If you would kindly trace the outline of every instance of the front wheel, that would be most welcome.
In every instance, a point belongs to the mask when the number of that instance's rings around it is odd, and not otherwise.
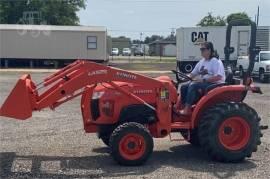
[[[252,152],[256,152],[257,146],[261,144],[260,140],[261,134],[260,130],[259,125],[260,118],[254,109],[243,103],[222,103],[216,105],[205,112],[205,114],[202,118],[199,123],[199,129],[198,134],[201,146],[208,153],[210,157],[216,160],[224,162],[237,162],[242,160],[247,157],[251,157]]]
[[[153,151],[153,139],[149,132],[147,128],[142,125],[138,123],[133,122],[129,122],[121,125],[116,128],[112,134],[110,138],[110,142],[111,154],[112,156],[119,164],[124,165],[131,166],[140,165],[142,164],[149,158]]]

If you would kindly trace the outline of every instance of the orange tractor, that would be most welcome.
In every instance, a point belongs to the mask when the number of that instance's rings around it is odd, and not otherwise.
[[[153,150],[153,138],[164,138],[174,132],[181,133],[185,140],[194,145],[202,147],[213,159],[225,162],[236,162],[250,156],[257,148],[260,143],[261,131],[263,127],[259,125],[260,119],[256,111],[243,102],[248,91],[260,93],[260,88],[254,87],[248,73],[242,85],[228,74],[226,83],[215,85],[202,92],[201,97],[193,107],[192,116],[183,116],[175,115],[173,111],[174,106],[180,106],[181,97],[177,92],[178,83],[191,79],[181,72],[173,71],[177,77],[177,83],[167,76],[161,76],[157,78],[151,78],[138,74],[82,60],[78,60],[46,78],[36,86],[29,75],[22,76],[0,109],[0,115],[22,120],[30,118],[33,111],[38,111],[48,107],[54,109],[60,105],[81,95],[81,109],[85,133],[96,133],[110,149],[112,157],[121,165],[141,165],[149,158]],[[255,51],[254,40],[257,26],[253,24],[250,51],[250,66],[254,64]],[[225,50],[227,61],[233,49],[227,43]],[[233,24],[229,24],[228,29],[229,34]]]

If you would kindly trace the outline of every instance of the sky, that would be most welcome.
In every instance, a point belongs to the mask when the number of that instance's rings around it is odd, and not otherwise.
[[[257,7],[260,6],[260,11],[259,26],[270,26],[270,0],[87,0],[87,6],[85,10],[81,10],[78,14],[80,18],[80,23],[83,25],[92,26],[105,26],[108,30],[108,34],[114,37],[121,36],[126,36],[134,39],[138,39],[155,34],[166,36],[170,34],[173,28],[188,27],[194,27],[209,11],[215,16],[219,15],[222,16],[226,16],[231,13],[240,12],[246,12],[254,21],[257,11]]]

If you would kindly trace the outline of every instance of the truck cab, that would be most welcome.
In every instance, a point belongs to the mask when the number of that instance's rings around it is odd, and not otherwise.
[[[269,81],[270,77],[270,51],[262,51],[256,56],[255,61],[254,68],[252,74],[259,77],[260,81],[264,82]]]
[[[252,75],[259,78],[260,81],[263,82],[269,81],[270,75],[270,51],[262,51],[256,56],[255,61],[254,68],[252,72]],[[239,72],[240,77],[244,77],[243,76],[244,71],[247,71],[249,63],[249,61],[248,56],[239,56],[237,60],[237,68],[239,71]]]

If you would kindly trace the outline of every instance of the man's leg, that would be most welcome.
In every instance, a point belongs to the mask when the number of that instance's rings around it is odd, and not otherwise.
[[[183,106],[186,102],[186,98],[188,90],[190,83],[191,82],[186,82],[188,83],[184,83],[183,86],[182,84],[180,90],[181,94],[180,92],[181,96],[181,104],[183,104]]]
[[[197,91],[201,90],[205,90],[208,86],[212,84],[213,83],[191,83],[188,88],[187,95],[185,99],[185,107],[183,111],[180,113],[186,114],[190,114],[191,112],[191,107],[197,100],[199,96],[199,92]]]
[[[200,90],[204,91],[207,87],[213,84],[214,83],[191,83],[188,89],[186,100],[186,102],[185,104],[192,106],[191,105],[195,104],[195,103],[197,100],[199,96],[199,90]]]

